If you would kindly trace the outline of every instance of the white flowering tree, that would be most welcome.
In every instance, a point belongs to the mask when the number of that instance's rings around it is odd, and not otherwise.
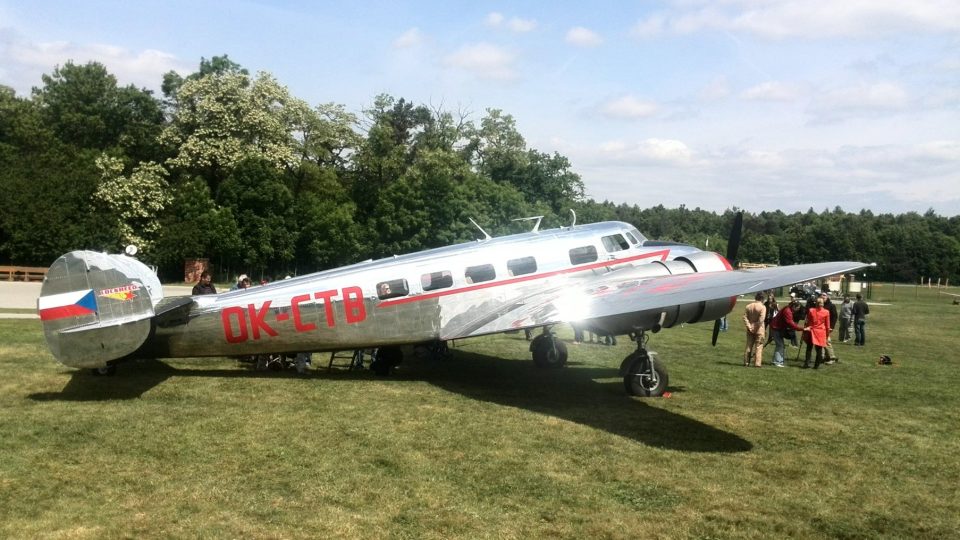
[[[103,154],[96,160],[96,164],[101,173],[101,179],[94,194],[95,203],[107,210],[107,214],[112,216],[119,246],[131,244],[148,253],[156,239],[160,229],[160,214],[171,201],[165,169],[158,164],[151,162],[142,163],[135,167],[129,176],[124,176],[124,165],[122,160]]]
[[[230,172],[237,163],[247,159],[263,160],[282,170],[296,167],[301,157],[299,134],[307,116],[314,114],[305,102],[291,96],[288,90],[267,73],[261,72],[252,78],[244,72],[230,71],[211,73],[198,78],[185,80],[174,95],[171,122],[162,133],[160,141],[174,149],[174,156],[168,162],[169,166],[205,176],[214,189]]]

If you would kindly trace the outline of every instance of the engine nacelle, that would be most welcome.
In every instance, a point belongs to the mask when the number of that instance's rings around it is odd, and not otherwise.
[[[599,318],[590,320],[585,326],[601,333],[625,334],[639,330],[653,330],[654,332],[680,324],[716,320],[731,312],[736,302],[736,297],[715,299],[672,306],[666,308]],[[714,252],[699,252],[666,261],[658,261],[636,267],[630,270],[631,274],[639,278],[707,272],[728,271],[733,269],[725,258]]]

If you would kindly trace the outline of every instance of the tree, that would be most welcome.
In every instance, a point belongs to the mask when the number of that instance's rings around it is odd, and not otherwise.
[[[298,166],[301,155],[296,130],[305,124],[304,118],[310,113],[306,102],[295,98],[269,74],[261,71],[253,81],[244,72],[211,73],[198,78],[185,80],[176,93],[171,121],[161,134],[160,141],[174,149],[175,156],[168,161],[168,165],[189,175],[199,175],[207,179],[214,192],[237,164],[245,160],[263,161],[278,170],[289,170]]]
[[[230,209],[235,217],[240,237],[240,247],[237,258],[240,263],[262,272],[283,268],[293,260],[297,234],[292,214],[293,206],[293,197],[282,176],[273,163],[265,159],[250,158],[236,164],[229,176],[223,182],[217,194],[219,204]]]
[[[167,173],[159,164],[148,162],[139,164],[128,177],[123,175],[124,166],[121,160],[102,155],[95,163],[101,172],[101,180],[94,194],[94,202],[104,208],[103,214],[113,218],[113,223],[106,224],[116,232],[117,245],[135,244],[143,253],[149,259],[153,245],[160,231],[160,214],[170,202],[169,185],[165,178]]]

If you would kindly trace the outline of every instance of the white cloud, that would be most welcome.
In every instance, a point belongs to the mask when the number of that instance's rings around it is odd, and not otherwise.
[[[399,49],[415,47],[423,42],[423,36],[421,32],[418,28],[414,27],[401,34],[393,43],[393,47]]]
[[[603,41],[599,35],[591,30],[583,27],[573,27],[567,33],[565,39],[567,43],[578,46],[589,47],[594,47],[600,45]]]
[[[698,95],[701,100],[708,101],[716,101],[725,98],[730,95],[730,89],[726,76],[718,76],[713,79],[705,86],[701,89]]]
[[[686,166],[691,164],[693,160],[693,153],[689,147],[681,141],[668,139],[649,138],[635,143],[629,143],[622,141],[610,141],[600,145],[599,152],[605,159],[620,162],[627,162],[631,164],[670,164],[676,166]]]
[[[631,95],[621,97],[611,100],[601,105],[600,109],[601,113],[610,118],[623,119],[634,119],[651,117],[659,111],[657,104],[651,101],[643,100]]]
[[[495,27],[499,27],[504,21],[504,17],[501,13],[497,12],[492,12],[487,15],[485,19],[485,23],[489,26]]]
[[[797,99],[801,93],[799,88],[795,85],[778,81],[768,81],[747,89],[741,93],[741,98],[748,100],[765,101],[793,101]]]
[[[872,84],[862,84],[854,86],[828,90],[814,97],[808,112],[818,121],[835,121],[854,117],[887,114],[904,110],[909,105],[909,97],[907,93],[899,84],[891,82],[879,82]]]
[[[839,206],[848,211],[868,208],[876,212],[924,211],[936,207],[942,215],[955,215],[960,209],[960,140],[937,140],[917,144],[783,149],[759,148],[746,144],[733,145],[715,150],[697,150],[678,140],[650,138],[633,144],[618,140],[574,151],[576,169],[590,188],[590,196],[646,206],[662,203],[667,206],[694,205],[718,212],[735,206],[752,211],[780,209],[788,212],[829,209]]]
[[[515,17],[508,22],[508,26],[513,32],[524,33],[534,30],[537,26],[537,22],[532,19],[523,19]]]
[[[462,47],[445,58],[444,63],[448,66],[466,70],[473,73],[479,77],[487,79],[504,80],[515,79],[517,75],[513,65],[515,58],[513,54],[503,48],[487,43],[479,43]]]
[[[69,61],[79,65],[94,61],[101,63],[115,76],[121,86],[129,84],[159,91],[163,74],[172,70],[185,74],[190,72],[192,67],[180,61],[172,54],[152,49],[135,52],[121,47],[103,44],[77,44],[63,41],[36,43],[21,39],[7,32],[0,36],[0,73],[5,84],[11,86],[20,94],[28,94],[31,87],[42,85],[41,75],[47,73]]]
[[[678,3],[673,10],[654,14],[638,21],[633,28],[633,34],[639,37],[652,37],[664,32],[684,34],[713,30],[743,32],[776,39],[791,37],[813,38],[836,37],[859,37],[921,32],[930,33],[960,33],[960,3],[952,0],[915,0],[908,2],[897,0],[776,0],[761,2],[750,0],[732,0],[720,3],[695,1]]]
[[[485,17],[484,21],[486,25],[495,28],[505,27],[513,32],[524,33],[534,30],[538,25],[536,21],[532,19],[524,19],[517,17],[513,17],[507,20],[505,16],[498,12],[491,12]]]

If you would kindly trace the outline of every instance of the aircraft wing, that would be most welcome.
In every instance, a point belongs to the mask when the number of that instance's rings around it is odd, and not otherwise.
[[[444,328],[440,339],[453,339],[560,323],[617,318],[625,322],[635,317],[637,327],[651,328],[645,322],[668,311],[691,306],[688,312],[693,312],[698,305],[721,305],[722,309],[699,314],[716,313],[720,315],[696,319],[700,321],[716,319],[730,311],[732,297],[855,271],[871,265],[847,261],[728,271],[698,272],[675,275],[650,276],[644,265],[619,269],[603,275],[571,279],[565,283],[531,294],[520,295],[509,302],[474,311],[471,320]]]

